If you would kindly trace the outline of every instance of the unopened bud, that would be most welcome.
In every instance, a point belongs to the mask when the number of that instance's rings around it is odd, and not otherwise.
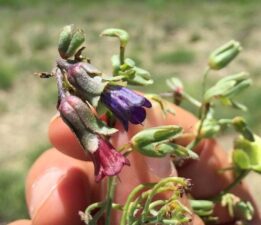
[[[193,212],[195,212],[197,215],[202,216],[209,216],[213,214],[214,204],[212,201],[206,200],[196,200],[192,199],[194,200],[190,200],[190,204],[192,208]]]
[[[102,36],[117,37],[120,41],[120,46],[122,47],[126,47],[127,43],[128,43],[129,37],[128,33],[124,30],[116,28],[107,28],[109,29],[105,29],[100,35]]]
[[[110,135],[116,132],[117,130],[113,128],[109,128],[101,121],[96,118],[90,108],[79,98],[75,96],[65,96],[61,101],[58,109],[63,119],[71,128],[76,134],[78,137],[82,137],[88,130],[91,132],[100,134],[105,135]]]
[[[150,144],[159,142],[164,141],[175,138],[182,134],[183,129],[181,127],[173,125],[166,125],[168,126],[163,126],[155,127],[143,130],[144,131],[141,131],[132,137],[131,142],[132,143],[134,147],[139,147],[144,146]]]
[[[243,170],[252,170],[256,172],[261,173],[261,139],[258,135],[254,135],[254,142],[252,142],[241,136],[235,140],[234,146],[233,157],[233,162],[238,169]]]
[[[60,34],[58,45],[58,50],[60,55],[63,59],[67,59],[73,56],[76,52],[78,48],[82,45],[85,40],[85,36],[83,30],[77,28],[73,25],[67,25],[69,26],[65,26]]]
[[[81,62],[73,64],[68,63],[64,60],[58,60],[57,62],[58,66],[62,67],[63,68],[67,71],[67,77],[69,82],[72,86],[76,88],[76,89],[82,97],[86,99],[89,103],[95,107],[97,106],[100,98],[100,96],[104,89],[107,83],[103,81],[102,76],[98,76],[102,73],[92,65],[88,63]]]
[[[236,217],[238,217],[243,220],[251,221],[253,218],[254,213],[254,209],[251,203],[249,202],[239,201],[239,202],[235,204],[235,213]]]
[[[164,126],[146,129],[138,133],[131,139],[131,143],[134,149],[138,151],[142,154],[146,156],[153,157],[163,157],[167,155],[183,159],[191,158],[196,159],[198,158],[197,154],[192,151],[191,150],[179,145],[171,142],[180,135],[183,131],[181,127],[172,125]]]
[[[236,131],[242,134],[244,137],[245,138],[252,142],[254,141],[254,135],[248,126],[245,120],[243,119],[245,118],[239,117],[235,117],[234,119],[233,117],[232,123]]]
[[[232,40],[217,49],[210,55],[208,64],[211,69],[215,70],[219,70],[227,66],[239,53],[242,49],[242,48],[239,42]]]

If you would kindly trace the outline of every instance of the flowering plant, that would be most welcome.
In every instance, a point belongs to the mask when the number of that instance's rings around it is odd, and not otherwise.
[[[150,73],[144,69],[137,66],[133,60],[125,56],[129,37],[128,33],[124,30],[111,28],[103,31],[100,36],[115,37],[119,39],[119,54],[112,57],[113,72],[111,76],[106,75],[94,66],[84,54],[84,45],[85,37],[84,32],[73,25],[68,25],[63,28],[59,38],[58,49],[60,58],[56,60],[56,64],[51,73],[37,73],[42,78],[55,77],[57,83],[58,95],[57,107],[61,117],[75,135],[84,149],[85,153],[89,155],[93,162],[96,182],[107,181],[107,194],[104,200],[87,206],[85,212],[78,212],[85,224],[96,224],[103,220],[106,225],[111,224],[111,210],[117,210],[121,211],[120,225],[159,224],[186,224],[192,221],[192,212],[198,215],[207,223],[213,223],[219,219],[214,213],[215,204],[220,204],[228,209],[229,215],[242,225],[252,220],[254,213],[253,207],[249,201],[245,201],[229,192],[251,171],[261,173],[261,139],[251,131],[244,118],[238,116],[233,118],[216,118],[214,113],[217,101],[237,109],[246,110],[246,107],[234,100],[234,96],[252,84],[248,74],[244,72],[224,77],[211,87],[207,85],[208,74],[212,71],[223,69],[238,55],[242,48],[238,42],[231,41],[217,49],[210,55],[207,67],[203,76],[202,89],[202,101],[197,100],[187,93],[183,84],[178,78],[174,77],[166,81],[171,90],[158,96],[154,94],[144,95],[129,88],[128,85],[145,86],[153,83]],[[184,164],[188,160],[196,160],[200,158],[195,151],[203,140],[213,138],[224,129],[232,126],[239,135],[234,144],[231,167],[222,169],[223,171],[232,170],[235,176],[234,181],[212,199],[196,199],[190,198],[190,209],[181,202],[183,194],[191,191],[193,181],[182,177],[167,177],[156,183],[142,183],[132,190],[124,204],[114,203],[114,193],[117,182],[117,176],[122,170],[124,166],[131,166],[127,156],[135,151],[145,156],[157,158],[170,157],[174,165],[179,166]],[[171,96],[176,105],[180,105],[183,101],[187,101],[199,109],[199,121],[193,133],[187,133],[178,125],[166,125],[145,129],[137,133],[131,138],[130,142],[118,149],[111,143],[110,138],[116,132],[115,125],[116,120],[120,121],[124,129],[128,132],[129,124],[137,125],[145,122],[148,110],[153,110],[153,102],[159,103],[164,115],[169,113],[175,114],[162,97]],[[192,137],[190,143],[182,146],[179,141],[188,136]],[[167,193],[169,198],[162,198],[162,193]]]

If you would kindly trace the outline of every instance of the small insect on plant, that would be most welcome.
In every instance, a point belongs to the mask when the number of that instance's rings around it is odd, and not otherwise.
[[[49,72],[36,73],[41,78],[56,78],[58,93],[57,108],[61,117],[75,135],[85,151],[93,161],[95,181],[101,186],[106,181],[106,194],[102,200],[86,206],[85,210],[79,212],[79,217],[86,225],[93,225],[102,223],[106,225],[117,223],[121,225],[166,224],[180,225],[192,223],[195,213],[207,224],[219,223],[219,218],[215,213],[215,206],[226,208],[231,220],[241,224],[246,224],[254,218],[255,212],[253,205],[249,200],[243,199],[230,192],[252,171],[261,174],[261,138],[252,132],[245,119],[239,115],[232,118],[218,118],[215,114],[216,107],[230,107],[245,111],[247,107],[233,99],[237,94],[250,86],[252,81],[246,72],[240,72],[225,76],[209,87],[208,82],[209,74],[222,69],[230,64],[242,50],[240,43],[232,40],[211,53],[202,78],[202,95],[200,100],[191,96],[178,78],[172,77],[166,81],[169,91],[159,94],[143,94],[129,88],[129,84],[133,87],[150,85],[154,82],[150,73],[146,70],[137,66],[133,59],[126,57],[126,49],[129,39],[129,35],[125,30],[112,28],[102,31],[101,36],[118,38],[119,46],[119,53],[112,56],[111,60],[113,69],[111,76],[98,69],[84,53],[85,33],[74,25],[68,25],[63,28],[60,34],[58,45],[59,57],[56,61],[56,66]],[[115,189],[121,181],[120,174],[123,168],[128,167],[132,169],[130,157],[133,153],[149,157],[161,159],[168,157],[177,169],[188,162],[200,160],[201,156],[197,155],[197,148],[207,140],[215,137],[226,128],[234,129],[238,136],[234,141],[234,146],[231,156],[231,165],[227,168],[220,168],[217,174],[231,173],[234,178],[230,184],[210,199],[195,199],[190,192],[194,189],[193,180],[175,176],[166,177],[154,183],[140,183],[130,191],[124,203],[115,202]],[[186,101],[198,109],[198,121],[194,129],[189,132],[177,125],[163,125],[148,128],[145,126],[147,118],[149,112],[153,111],[155,106],[160,107],[162,115],[166,117],[171,116],[175,119],[176,113],[172,105],[165,97],[172,99],[177,106]],[[123,146],[112,145],[111,138],[119,130],[114,127],[121,127],[127,133],[130,127],[144,125],[143,129],[138,129]],[[120,217],[119,221],[112,221],[111,216],[116,211]],[[183,198],[184,193],[189,199],[185,204]],[[189,140],[185,145],[183,139]]]

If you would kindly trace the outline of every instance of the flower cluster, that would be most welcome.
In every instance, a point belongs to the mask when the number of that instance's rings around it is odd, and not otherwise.
[[[59,98],[57,106],[62,118],[75,134],[81,144],[94,162],[96,181],[99,181],[106,176],[113,176],[118,174],[122,169],[124,165],[129,165],[129,161],[110,144],[108,136],[116,132],[116,129],[110,128],[99,119],[95,114],[95,110],[102,105],[106,107],[108,112],[113,113],[114,117],[122,122],[124,128],[128,131],[128,123],[137,124],[142,124],[146,117],[146,112],[145,108],[150,108],[151,104],[147,99],[126,87],[121,85],[123,79],[105,79],[100,71],[81,55],[82,48],[78,49],[84,41],[84,37],[83,32],[71,25],[72,26],[66,26],[60,35],[59,46],[59,53],[61,57],[57,61],[57,67],[53,70],[57,81],[57,85],[59,94]],[[74,55],[74,59],[70,58]]]

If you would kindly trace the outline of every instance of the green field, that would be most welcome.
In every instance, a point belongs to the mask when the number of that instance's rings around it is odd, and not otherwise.
[[[0,96],[0,139],[1,143],[0,168],[0,222],[10,221],[22,217],[27,217],[23,194],[23,182],[26,172],[39,153],[49,146],[47,135],[48,120],[56,113],[55,107],[57,94],[54,80],[41,80],[32,74],[38,71],[51,71],[58,54],[56,49],[59,32],[64,25],[74,23],[83,28],[87,34],[87,54],[93,64],[106,73],[111,73],[110,56],[117,52],[117,44],[116,40],[99,37],[100,32],[106,28],[113,27],[122,28],[128,31],[130,35],[130,43],[127,48],[127,56],[136,60],[137,64],[150,71],[155,81],[153,88],[158,93],[166,90],[165,79],[174,76],[183,79],[188,92],[199,97],[200,91],[200,79],[206,65],[209,53],[218,46],[232,39],[238,40],[242,43],[244,50],[235,61],[227,68],[217,73],[210,73],[210,83],[223,76],[243,71],[249,71],[254,81],[253,86],[239,97],[249,107],[249,111],[243,114],[256,132],[261,134],[261,125],[260,121],[261,109],[261,65],[260,61],[261,45],[261,2],[257,0],[249,1],[223,0],[217,1],[197,0],[193,1],[185,0],[173,1],[155,0],[137,1],[104,0],[98,1],[79,0],[71,1],[54,0],[50,1],[16,0],[0,0]],[[218,117],[230,117],[242,112],[226,110],[218,110]],[[148,87],[146,91],[151,91],[153,87]]]

